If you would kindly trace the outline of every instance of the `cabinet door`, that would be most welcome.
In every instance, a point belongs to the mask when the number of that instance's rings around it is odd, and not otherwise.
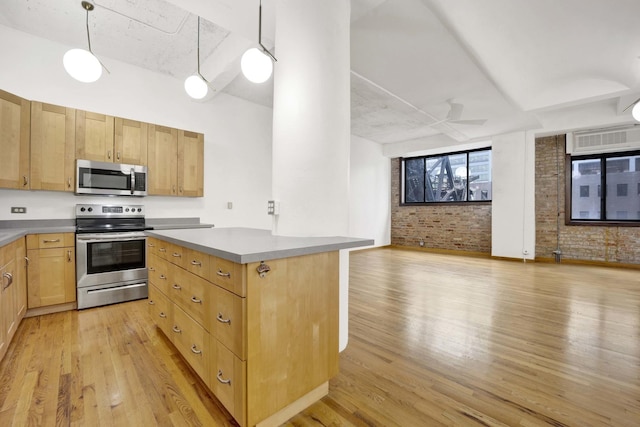
[[[150,124],[149,129],[148,152],[148,193],[151,195],[177,195],[177,161],[178,141],[176,129]]]
[[[136,121],[115,117],[115,162],[119,163],[141,165],[147,165],[148,124],[143,122]]]
[[[2,329],[7,346],[16,331],[18,322],[15,315],[16,295],[16,278],[14,254],[5,258],[5,267],[0,272],[2,276],[1,299],[0,303],[2,320]],[[9,247],[10,251],[5,253],[9,255],[14,249],[13,243]]]
[[[8,246],[0,247],[0,360],[5,355],[8,345],[8,339],[5,326],[5,317],[4,313],[7,311],[5,307],[8,303],[4,290],[8,283],[8,279],[4,276],[5,271],[4,267],[7,253],[8,251]]]
[[[27,255],[30,260],[28,271],[28,309],[70,302],[74,302],[76,298],[75,277],[75,251],[73,247],[29,250]]]
[[[15,270],[14,283],[16,288],[15,291],[15,314],[18,322],[20,322],[26,313],[27,303],[27,261],[25,243],[25,239],[22,238],[15,242],[15,263],[16,267]]]
[[[0,89],[0,154],[0,187],[16,189],[29,189],[29,157],[30,135],[30,102]]]
[[[31,162],[30,166],[31,189],[64,191],[73,192],[75,185],[74,160],[75,152],[75,110],[73,109],[33,101],[31,105]]]
[[[178,196],[203,197],[203,179],[204,157],[204,138],[203,134],[181,130],[178,130]]]
[[[114,117],[102,114],[94,113],[81,110],[76,110],[76,158],[81,159],[108,162],[113,162],[115,157],[114,148]]]

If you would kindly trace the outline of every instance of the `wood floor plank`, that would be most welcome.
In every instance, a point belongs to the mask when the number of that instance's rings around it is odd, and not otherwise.
[[[512,262],[384,248],[350,253],[350,343],[340,357],[340,373],[330,381],[329,395],[286,422],[285,426],[344,426],[367,427],[390,426],[608,426],[637,427],[640,423],[640,282],[637,271],[611,268]],[[0,425],[118,426],[123,425],[165,426],[233,426],[237,425],[147,315],[146,300],[24,319],[0,366]]]

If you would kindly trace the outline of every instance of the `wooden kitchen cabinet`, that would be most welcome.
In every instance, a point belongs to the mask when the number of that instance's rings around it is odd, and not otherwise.
[[[114,143],[115,157],[115,162],[120,163],[146,166],[148,164],[147,159],[148,135],[148,123],[115,117],[115,139]]]
[[[25,314],[26,310],[25,304],[26,300],[26,284],[24,267],[25,263],[24,253],[25,249],[24,238],[20,238],[15,241],[0,248],[0,360],[3,358],[12,339],[19,325]]]
[[[75,302],[76,300],[75,265],[75,245],[73,233],[48,234],[27,235],[28,280],[28,308],[30,309]]]
[[[76,152],[75,157],[79,159],[106,162],[115,162],[114,141],[114,117],[102,114],[80,110],[76,110],[75,131],[75,140]]]
[[[177,195],[177,165],[178,143],[178,133],[177,129],[170,128],[151,124],[149,128],[148,155],[148,195]]]
[[[203,196],[204,164],[204,138],[202,134],[150,124],[149,129],[148,155],[149,195],[162,195],[199,197]]]
[[[0,187],[14,189],[29,189],[29,162],[31,114],[29,101],[7,92],[0,90],[0,154]]]
[[[33,101],[31,101],[31,129],[30,174],[31,179],[30,188],[34,190],[49,190],[75,192],[75,109]]]
[[[240,264],[153,237],[148,240],[156,250],[165,248],[164,256],[149,255],[149,266],[155,273],[150,276],[150,313],[157,325],[241,426],[253,426],[257,424],[278,425],[328,392],[328,380],[338,372],[338,251],[327,252],[267,261],[271,271],[264,275],[258,273],[259,262]],[[166,272],[166,282],[156,287],[152,281],[165,282],[158,278],[159,272]],[[170,328],[166,320],[167,312],[173,317]],[[208,264],[208,270],[201,269]]]
[[[204,134],[180,130],[178,132],[178,163],[177,167],[178,191],[178,196],[199,197],[203,197],[204,171]]]

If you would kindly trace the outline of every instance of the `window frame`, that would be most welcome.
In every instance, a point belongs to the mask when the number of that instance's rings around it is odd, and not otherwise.
[[[404,157],[399,157],[399,206],[409,207],[422,206],[458,205],[479,204],[491,204],[493,199],[485,200],[468,200],[467,194],[467,200],[457,201],[443,201],[421,202],[405,202],[406,194],[405,168],[404,165],[406,160],[425,159],[466,154],[467,182],[470,173],[469,158],[470,153],[486,151],[491,152],[490,164],[493,165],[492,146],[481,148],[434,154],[420,156]],[[492,166],[489,172],[491,179],[491,194],[493,194],[493,183]]]
[[[634,219],[624,220],[616,219],[612,220],[602,219],[576,219],[572,218],[572,187],[573,183],[572,162],[576,160],[583,160],[598,159],[601,163],[601,179],[598,186],[606,190],[599,193],[601,208],[601,217],[606,214],[606,205],[607,197],[616,197],[615,192],[611,188],[612,195],[607,195],[606,163],[607,159],[618,157],[623,157],[640,156],[640,150],[635,150],[631,151],[609,152],[585,155],[572,155],[567,153],[565,157],[565,225],[582,226],[605,226],[628,227],[640,227],[640,219]],[[633,194],[633,191],[628,190],[628,194]]]

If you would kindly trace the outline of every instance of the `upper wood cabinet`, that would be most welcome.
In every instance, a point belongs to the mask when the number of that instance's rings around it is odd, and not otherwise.
[[[64,191],[73,192],[75,185],[75,167],[74,163],[75,151],[75,109],[33,101],[31,101],[31,161],[30,165],[31,189]]]
[[[76,158],[97,161],[139,165],[147,165],[147,151],[148,127],[147,123],[78,110],[76,114]]]
[[[178,129],[149,124],[148,167],[148,195],[177,195],[177,168],[178,146]]]
[[[29,189],[29,158],[30,136],[30,102],[7,92],[0,90],[0,154],[0,187],[16,189]]]
[[[115,152],[115,161],[121,163],[139,165],[147,165],[148,125],[147,123],[131,120],[115,117],[115,140],[114,144]]]
[[[203,178],[204,156],[204,134],[180,130],[178,132],[178,168],[177,172],[178,186],[178,196],[203,197]]]
[[[80,159],[107,162],[115,162],[114,141],[114,117],[102,114],[94,113],[81,110],[76,110],[76,158]]]

